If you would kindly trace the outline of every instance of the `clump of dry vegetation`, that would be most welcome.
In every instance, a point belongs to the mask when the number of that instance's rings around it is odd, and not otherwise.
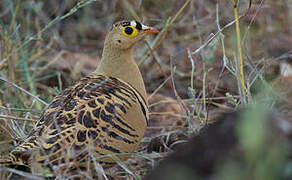
[[[213,122],[212,128],[216,128],[216,121],[224,121],[225,118],[220,118],[222,113],[234,111],[246,107],[254,110],[244,114],[245,123],[238,123],[236,132],[232,132],[238,139],[236,148],[240,147],[244,155],[240,160],[221,159],[229,162],[218,168],[213,161],[201,161],[208,166],[216,169],[211,176],[225,178],[229,176],[236,178],[242,164],[236,162],[236,160],[252,165],[243,172],[252,173],[251,178],[288,179],[292,177],[291,154],[292,116],[292,21],[290,1],[257,0],[253,2],[247,13],[249,1],[239,1],[240,31],[245,91],[242,91],[243,87],[238,54],[237,37],[234,18],[234,2],[225,0],[188,0],[184,1],[174,0],[157,1],[151,0],[144,1],[126,0],[98,1],[92,0],[74,1],[60,1],[56,0],[40,1],[2,0],[0,6],[0,145],[1,158],[8,154],[11,149],[24,140],[38,119],[42,110],[57,94],[77,80],[93,71],[98,65],[106,32],[113,22],[123,19],[133,19],[142,21],[162,30],[157,37],[149,37],[136,46],[134,53],[143,75],[149,96],[151,119],[145,137],[136,153],[131,154],[132,158],[124,162],[117,160],[117,166],[106,171],[106,177],[98,167],[99,175],[83,172],[84,177],[90,178],[95,177],[121,179],[141,179],[162,159],[192,136],[199,134],[202,128],[207,128]],[[42,177],[33,175],[29,168],[9,167],[2,166],[0,170],[1,179],[14,179],[19,178],[42,179],[49,175],[44,172]],[[269,142],[266,138],[271,137],[269,128],[276,129],[274,136],[280,136],[281,145]],[[265,126],[263,122],[266,116],[260,116],[269,112],[273,116],[272,123]],[[262,152],[266,153],[258,159],[256,157]],[[269,170],[269,177],[263,175]],[[270,172],[271,168],[280,168]],[[236,146],[228,146],[229,150]],[[229,134],[219,133],[218,136]],[[211,141],[217,139],[215,135]],[[56,178],[65,178],[61,175]]]

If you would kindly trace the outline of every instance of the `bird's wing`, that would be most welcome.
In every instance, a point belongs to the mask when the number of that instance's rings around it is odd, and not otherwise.
[[[36,150],[34,162],[48,166],[65,163],[86,161],[90,154],[95,157],[112,153],[125,153],[134,151],[143,135],[147,125],[147,106],[144,100],[136,90],[128,84],[116,78],[99,75],[100,76],[89,76],[81,80],[73,86],[65,90],[50,103],[43,113],[35,128],[30,134],[23,144],[16,148],[11,154],[15,161],[21,161],[24,165],[33,159],[27,156],[27,152]],[[109,158],[105,158],[99,161],[111,164],[113,162]]]

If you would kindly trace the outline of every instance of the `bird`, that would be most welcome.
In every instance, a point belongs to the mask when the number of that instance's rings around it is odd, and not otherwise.
[[[95,71],[80,80],[72,86],[66,89],[56,96],[48,106],[43,111],[38,121],[27,137],[21,144],[11,151],[8,157],[8,161],[17,165],[31,165],[45,169],[54,172],[58,171],[64,167],[78,168],[95,159],[102,167],[110,167],[116,164],[116,159],[108,155],[114,154],[122,160],[129,158],[128,154],[135,151],[141,140],[147,127],[149,115],[145,87],[142,76],[132,54],[132,49],[134,45],[146,35],[159,33],[158,29],[143,24],[134,20],[123,20],[113,24],[106,36],[100,64]]]

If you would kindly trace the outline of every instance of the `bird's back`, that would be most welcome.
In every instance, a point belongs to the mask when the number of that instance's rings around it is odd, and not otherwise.
[[[114,164],[114,160],[106,155],[114,153],[127,153],[135,150],[144,134],[147,124],[147,105],[141,95],[130,85],[116,78],[93,74],[82,79],[75,85],[65,90],[51,102],[42,114],[40,119],[33,130],[25,141],[10,153],[10,157],[15,164],[32,164],[52,170],[62,167],[64,165],[73,167],[96,159],[100,164],[110,166]],[[123,159],[128,158],[125,154],[124,156],[119,156]]]

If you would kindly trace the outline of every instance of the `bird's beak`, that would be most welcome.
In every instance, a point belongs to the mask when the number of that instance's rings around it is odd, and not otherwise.
[[[145,34],[155,34],[159,33],[159,30],[153,27],[147,27],[147,28],[143,30]]]

